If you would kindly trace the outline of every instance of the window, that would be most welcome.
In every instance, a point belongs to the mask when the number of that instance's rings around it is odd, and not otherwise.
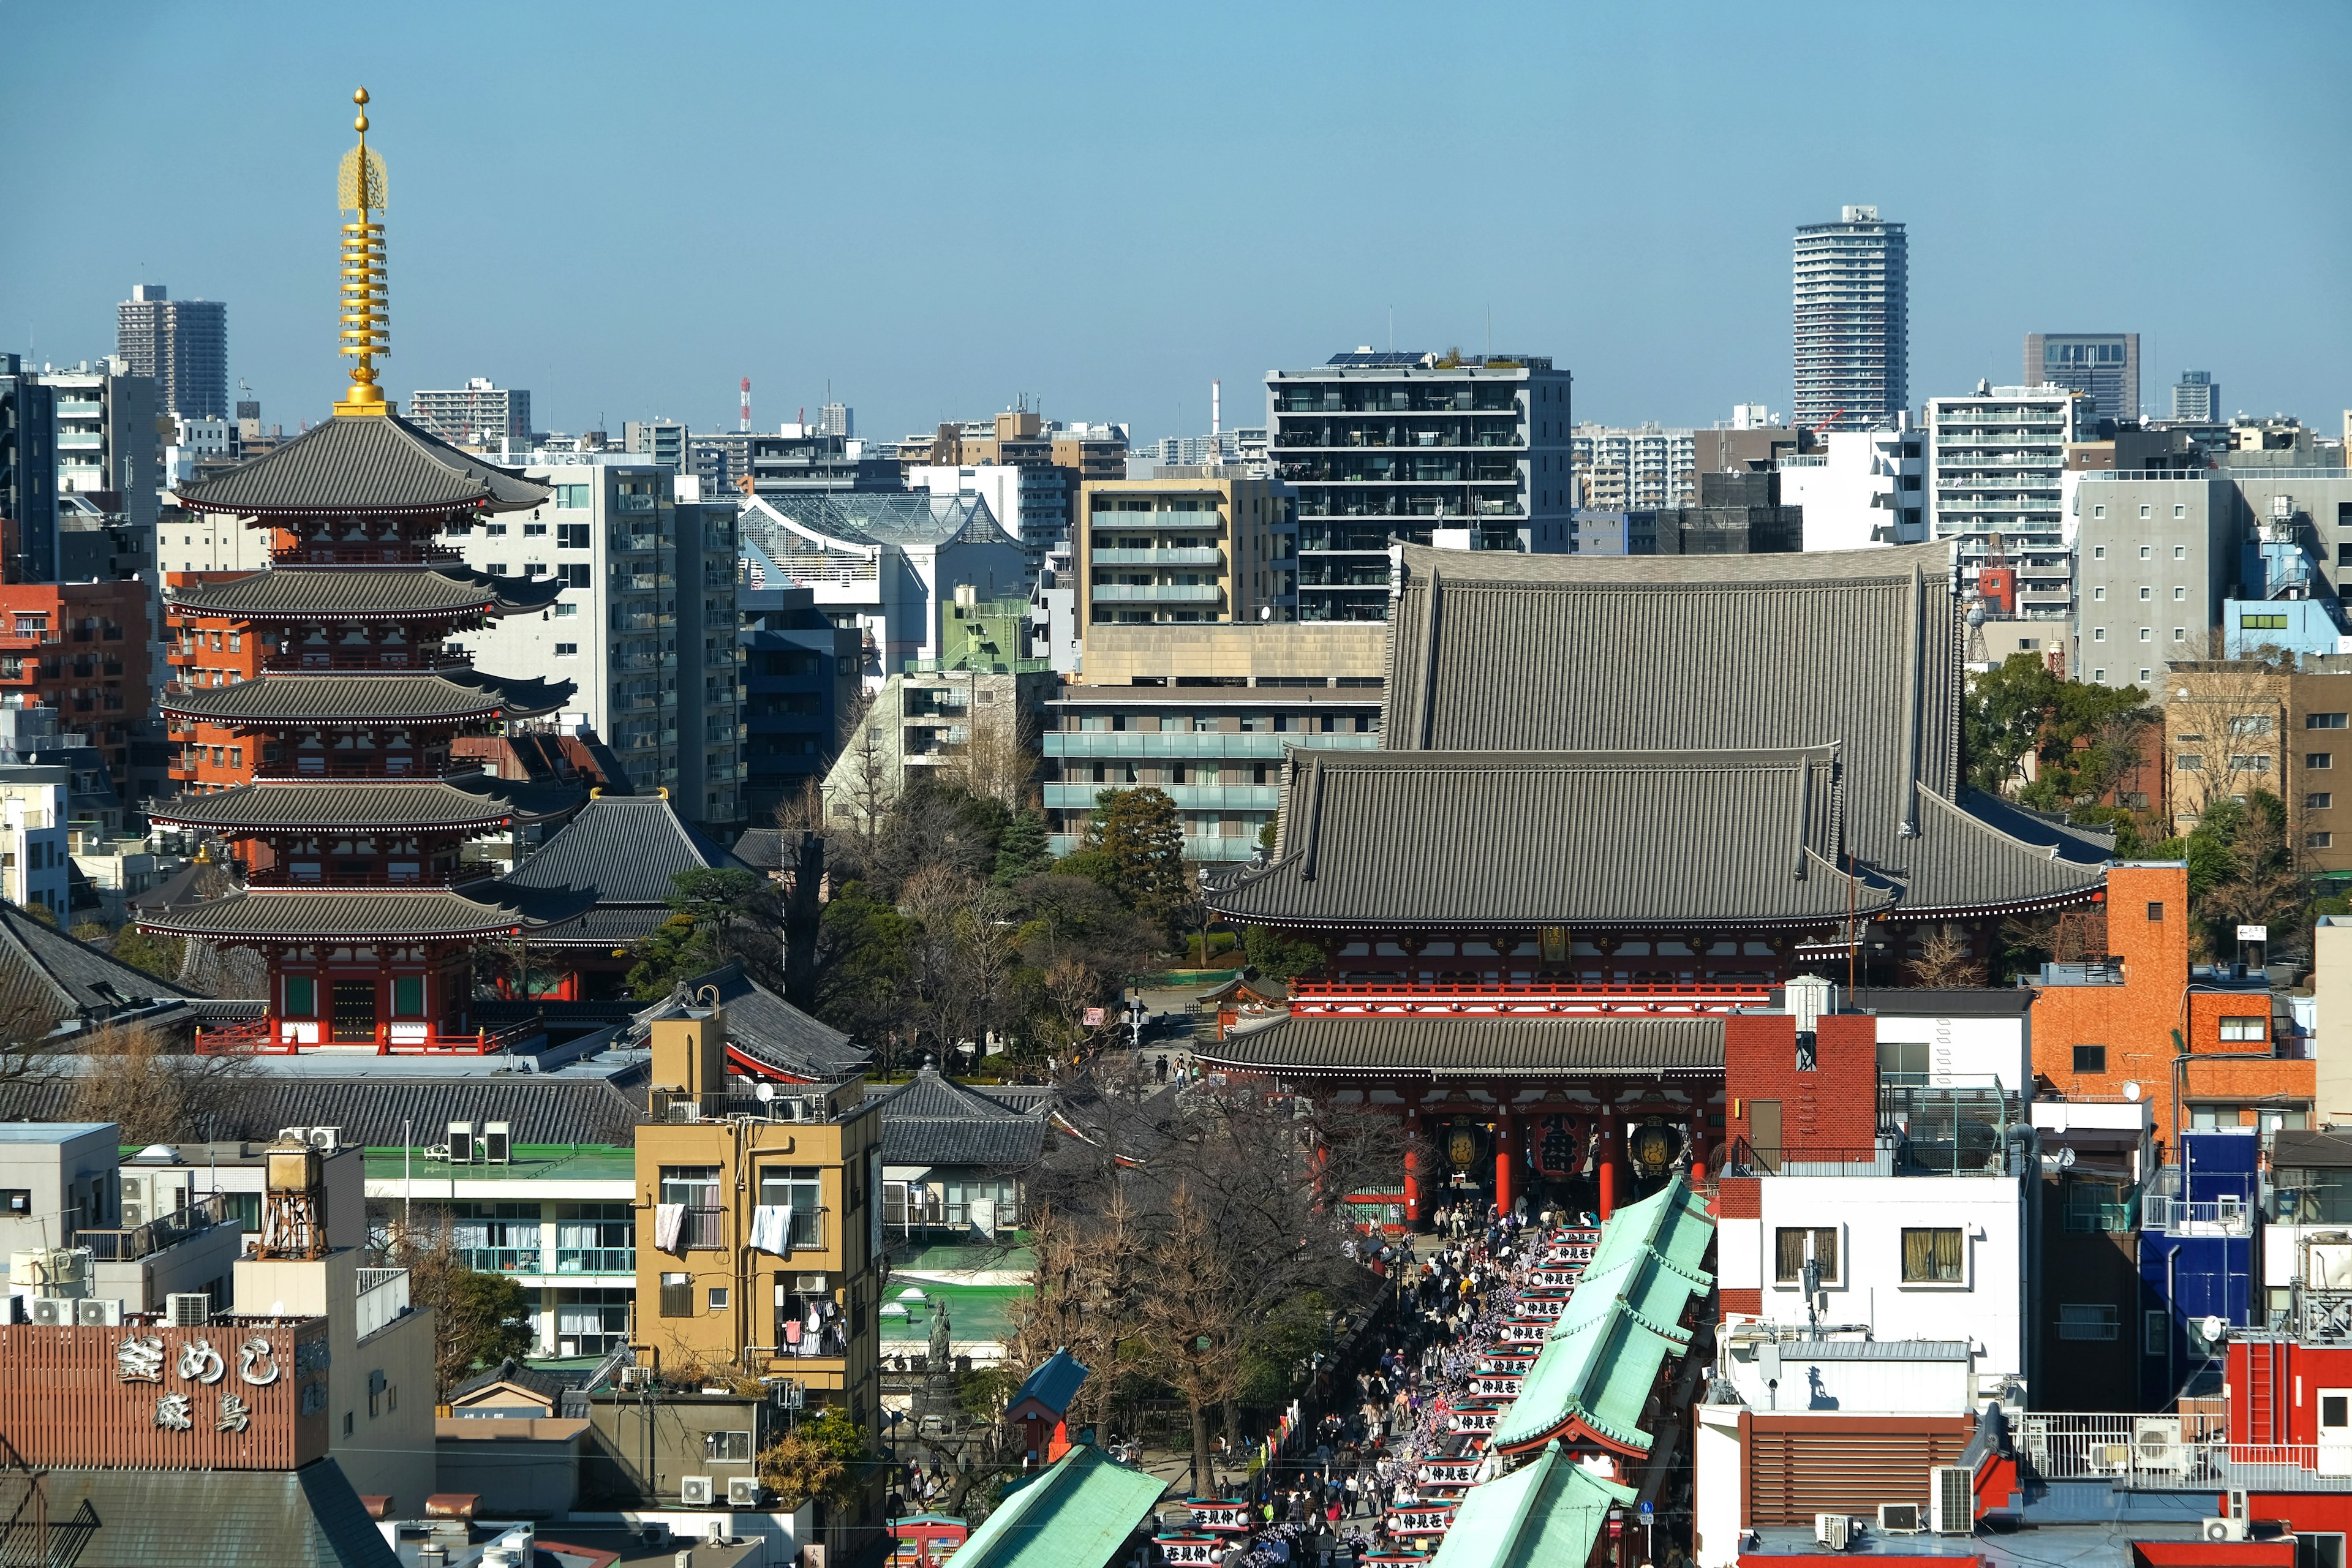
[[[2332,808],[2332,792],[2306,793],[2305,799],[2305,805],[2307,810],[2325,810]]]
[[[2063,1341],[2114,1341],[2117,1336],[2119,1325],[2117,1307],[2108,1303],[2061,1303],[2058,1316],[2058,1338]]]
[[[1964,1237],[1960,1228],[1926,1228],[1904,1227],[1901,1233],[1902,1258],[1902,1282],[1908,1284],[1964,1284]]]
[[[2314,730],[2331,729],[2347,729],[2347,716],[2345,712],[2314,712],[2306,714],[2305,728]]]
[[[2222,1016],[2220,1020],[2220,1038],[2224,1041],[2261,1041],[2267,1038],[2268,1015],[2236,1015]]]
[[[559,509],[574,510],[587,510],[591,504],[591,485],[583,484],[558,484],[553,487],[556,493],[555,504]]]
[[[751,1458],[751,1434],[747,1431],[709,1433],[705,1436],[706,1458],[721,1462],[749,1462]]]
[[[2145,643],[2152,640],[2152,628],[2141,627],[2138,634],[2139,640]]]
[[[660,1275],[658,1312],[661,1317],[689,1317],[693,1315],[693,1304],[691,1277],[685,1273],[664,1273]]]
[[[1884,1081],[1896,1084],[1925,1085],[1929,1072],[1929,1048],[1926,1041],[1908,1042],[1880,1040],[1876,1047],[1876,1062],[1879,1077]]]
[[[592,585],[592,567],[585,563],[559,566],[556,575],[570,587],[586,589]]]
[[[2228,760],[2231,772],[2266,773],[2270,771],[2271,759],[2267,754],[2254,753],[2232,753]]]
[[[527,522],[522,525],[522,533],[524,537],[544,537],[547,533],[549,525],[540,522]]]
[[[2142,585],[2139,589],[2138,597],[2144,602],[2152,598],[2152,588],[2147,585]]]
[[[1838,1282],[1837,1227],[1776,1228],[1776,1282],[1789,1284],[1801,1283],[1810,1239],[1813,1258],[1820,1266],[1820,1279],[1825,1285]]]
[[[2305,754],[2305,768],[2321,772],[2332,770],[2332,752],[2314,752]]]
[[[2324,830],[2306,833],[2305,839],[2307,847],[2319,848],[2332,847],[2332,832]]]
[[[2104,642],[2105,638],[2105,631],[2104,627],[2094,629],[2093,637],[2094,642]]]
[[[2097,560],[2104,560],[2105,556],[2105,546],[2097,545],[2093,547],[2093,559]],[[2104,509],[2095,509],[2095,515],[2104,515]]]
[[[2168,1353],[2170,1332],[2170,1321],[2168,1312],[2162,1309],[2151,1309],[2143,1311],[2143,1347],[2145,1355],[2160,1357]]]
[[[589,549],[589,525],[583,523],[557,524],[556,541],[559,549]]]
[[[2095,683],[2105,683],[2106,678],[2105,668],[2094,668],[2092,678]]]
[[[425,984],[422,975],[398,975],[392,979],[393,1016],[404,1018],[422,1018],[425,1014]]]
[[[508,525],[504,523],[488,523],[484,526],[484,534],[488,537],[502,537],[508,533]]]
[[[2234,715],[2230,721],[2230,733],[2238,738],[2266,736],[2272,733],[2273,724],[2269,715]]]
[[[2104,518],[2105,514],[2105,508],[2104,504],[2095,504],[2093,508],[2093,517],[2097,518]],[[2104,547],[2097,547],[2097,555],[2104,557]]]
[[[2164,921],[2165,906],[2161,900],[2150,900],[2146,905],[2146,919],[2150,923],[2160,923]]]
[[[2177,602],[2184,602],[2186,597],[2186,586],[2177,585],[2172,589],[2172,597]]]
[[[316,984],[313,978],[307,976],[286,976],[284,983],[286,1015],[297,1018],[312,1018],[316,1016]]]
[[[713,1312],[723,1311],[729,1310],[730,1295],[729,1288],[724,1287],[710,1287],[708,1293],[709,1309]]]
[[[2138,516],[2143,519],[2150,517],[2152,510],[2149,504],[2143,503],[2138,506]],[[2143,557],[2147,552],[2144,546],[2143,551]]]
[[[2105,595],[2105,586],[2094,586],[2092,595],[2094,601],[2104,601]]]
[[[789,1242],[793,1248],[823,1247],[823,1206],[821,1169],[817,1167],[765,1166],[760,1171],[759,1201],[761,1206],[789,1205],[792,1210]]]
[[[2138,558],[2142,560],[2148,560],[2152,558],[2152,550],[2150,546],[2143,545],[2138,548]]]
[[[560,658],[576,658],[578,653],[578,645],[574,643],[556,643],[554,647],[554,657]]]
[[[577,616],[579,609],[577,603],[563,602],[556,605],[553,612],[556,618],[572,618]]]
[[[2284,614],[2248,613],[2241,616],[2242,628],[2251,630],[2284,630],[2287,625],[2288,617]]]
[[[2073,1071],[2078,1074],[2104,1074],[2106,1069],[2106,1047],[2103,1045],[2078,1045],[2072,1047]]]
[[[2139,672],[2138,677],[2139,681],[2145,686],[2151,680],[2152,669],[2144,667]],[[2146,640],[2147,634],[2144,632],[2142,640]]]
[[[2177,519],[2186,518],[2186,508],[2184,503],[2175,503],[2172,511],[2173,517]],[[2175,558],[2179,559],[2185,554],[2185,548],[2180,546],[2175,546]]]

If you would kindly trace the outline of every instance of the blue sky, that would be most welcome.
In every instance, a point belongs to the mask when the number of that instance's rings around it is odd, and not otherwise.
[[[1423,348],[1492,342],[1569,364],[1580,417],[1709,424],[1744,399],[1789,404],[1790,228],[1862,201],[1910,226],[1913,399],[2016,376],[2026,331],[2139,330],[2151,404],[2186,365],[2212,370],[2230,409],[2294,412],[2331,428],[2352,404],[2352,97],[2341,89],[2352,18],[2346,5],[1546,5],[1267,3],[1171,6],[72,5],[0,0],[0,346],[61,362],[111,350],[113,307],[141,278],[230,303],[232,369],[289,428],[335,395],[333,175],[362,80],[390,174],[394,394],[482,374],[531,389],[540,425],[562,430],[661,415],[730,429],[743,374],[763,426],[835,395],[857,406],[861,434],[892,436],[1033,399],[1052,417],[1130,420],[1139,438],[1205,427],[1208,382],[1222,377],[1228,424],[1264,418],[1263,374],[1370,342]]]

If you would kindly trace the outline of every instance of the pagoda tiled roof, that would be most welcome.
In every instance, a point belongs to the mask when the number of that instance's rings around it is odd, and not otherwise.
[[[534,822],[562,814],[578,805],[583,793],[577,785],[507,781],[477,773],[444,779],[266,781],[214,794],[187,795],[157,805],[149,814],[157,822],[220,832],[257,832],[308,828],[362,827],[396,833],[435,829],[491,829],[513,821]]]
[[[176,491],[182,504],[194,510],[256,517],[418,514],[467,510],[503,512],[543,505],[552,495],[549,489],[440,440],[400,416],[387,414],[335,416],[272,451]]]
[[[141,924],[152,931],[223,942],[245,940],[337,941],[482,938],[555,925],[577,917],[593,901],[593,889],[520,889],[499,880],[459,888],[425,887],[410,889],[320,888],[250,889],[218,899],[142,916]]]
[[[666,920],[676,873],[704,869],[752,870],[743,861],[686,821],[666,796],[599,794],[519,865],[509,879],[519,887],[596,886],[601,906],[638,905],[659,909]]]
[[[1016,1111],[954,1082],[926,1063],[908,1083],[896,1087],[877,1086],[869,1089],[869,1100],[881,1107],[885,1163],[893,1166],[961,1166],[1016,1168],[1034,1163],[1043,1149],[1045,1122],[1043,1115]]]
[[[1681,1073],[1722,1073],[1725,1059],[1724,1024],[1718,1016],[1514,1016],[1393,1014],[1390,1015],[1284,1016],[1255,1027],[1233,1029],[1222,1042],[1195,1047],[1201,1059],[1221,1067],[1304,1074],[1441,1075],[1471,1071],[1498,1076],[1570,1073],[1591,1077],[1654,1078]]]
[[[410,721],[455,721],[486,716],[495,710],[509,718],[526,718],[555,711],[575,692],[574,682],[501,678],[462,667],[436,671],[273,674],[256,680],[164,696],[159,706],[167,713],[223,724],[311,723],[328,725]]]
[[[377,619],[513,612],[542,608],[562,591],[563,580],[551,576],[527,579],[487,574],[466,566],[443,565],[338,567],[283,565],[232,579],[192,584],[166,591],[172,607],[180,612],[252,619]]]

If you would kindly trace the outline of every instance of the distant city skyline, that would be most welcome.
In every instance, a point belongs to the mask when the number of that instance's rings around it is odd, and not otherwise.
[[[1176,33],[1140,15],[1003,27],[944,7],[908,26],[858,12],[719,8],[647,35],[625,9],[590,4],[565,28],[479,34],[460,11],[403,13],[356,59],[333,16],[287,7],[268,26],[193,27],[168,13],[19,6],[9,17],[18,80],[99,79],[114,108],[64,134],[58,100],[31,91],[1,99],[5,211],[61,214],[102,198],[109,215],[61,246],[49,224],[0,225],[0,346],[62,364],[113,352],[116,306],[142,280],[230,305],[230,372],[287,427],[325,416],[336,388],[332,184],[355,84],[372,89],[373,143],[388,162],[393,388],[464,386],[472,376],[531,390],[537,423],[565,431],[661,417],[731,430],[744,375],[762,429],[841,402],[880,440],[1028,401],[1051,418],[1128,421],[1139,441],[1205,432],[1213,378],[1229,426],[1263,423],[1263,376],[1356,347],[1525,349],[1572,370],[1578,419],[1711,426],[1742,401],[1792,406],[1789,235],[1850,205],[1874,205],[1909,237],[1909,404],[2013,376],[2023,333],[2074,323],[2140,333],[2143,365],[2208,365],[2244,410],[2333,425],[2352,400],[2352,305],[2341,285],[2352,213],[2306,199],[2308,174],[2352,129],[2327,68],[2352,42],[2352,12],[2290,6],[2291,51],[2267,28],[2219,28],[2195,5],[1907,14],[1832,6],[1799,34],[1766,16],[1700,6],[1494,12],[1476,28],[1403,5],[1275,8],[1213,6]],[[2176,204],[2095,202],[2080,172],[2160,164],[2227,186],[2232,205],[2286,212],[2258,257]],[[1040,216],[984,182],[909,183],[908,172],[961,168],[981,123],[1006,169],[1080,193]],[[2103,64],[2081,82],[2063,158],[2033,125],[2041,100],[2019,51]],[[1620,184],[1601,208],[1529,176],[1632,162],[1675,174]],[[235,84],[234,106],[173,160],[186,83]],[[2196,145],[2153,134],[2156,105],[2198,101]],[[758,169],[825,200],[741,200]],[[1963,126],[1977,151],[1960,164],[1929,155],[1939,132]],[[1456,223],[1417,203],[1364,205],[1377,191],[1441,193]],[[1825,136],[1826,97],[1868,135]],[[2268,316],[2243,309],[2248,289],[2294,306]],[[1339,116],[1339,89],[1382,114]],[[788,111],[772,95],[780,71],[795,82]]]

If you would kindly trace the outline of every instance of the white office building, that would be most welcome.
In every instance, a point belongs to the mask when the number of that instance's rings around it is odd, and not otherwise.
[[[2028,616],[2067,614],[2072,608],[2072,531],[2064,509],[2065,449],[2088,418],[2087,396],[2054,384],[1996,387],[1981,381],[1972,395],[1929,398],[1926,411],[1926,480],[1932,537],[1958,541],[1962,569],[1971,576],[1984,563],[1996,534],[2005,557],[2018,572],[2018,610]]]
[[[532,437],[529,390],[497,388],[488,378],[470,378],[464,388],[413,392],[407,415],[410,420],[445,441],[462,446],[497,449],[508,445],[529,446]]]
[[[939,496],[975,495],[986,502],[992,516],[1041,561],[1057,541],[1066,541],[1071,502],[1066,471],[1051,466],[992,464],[962,467],[919,465],[906,470],[907,489]]]
[[[1803,547],[1807,552],[1846,550],[1886,544],[1924,542],[1927,538],[1923,434],[1904,416],[1889,428],[1868,431],[1830,431],[1819,436],[1817,451],[1782,456],[1777,462],[1782,503],[1802,509]]]

